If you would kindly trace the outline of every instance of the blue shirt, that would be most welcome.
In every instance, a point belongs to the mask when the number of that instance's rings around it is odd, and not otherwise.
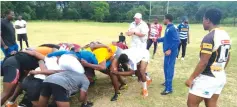
[[[179,35],[180,39],[187,39],[188,38],[189,26],[187,23],[186,25],[182,23],[178,26]]]
[[[74,51],[58,51],[51,53],[46,56],[50,57],[55,56],[60,56],[64,54],[71,54],[75,55],[78,59],[83,59],[87,61],[89,63],[94,64],[98,64],[98,62],[94,54],[88,51],[72,52]]]
[[[173,50],[178,49],[179,43],[180,45],[180,40],[178,34],[178,33],[174,25],[172,24],[168,24],[166,29],[165,32],[165,36],[161,38],[160,38],[156,41],[161,42],[163,42],[163,52],[165,52],[170,49],[171,50]]]

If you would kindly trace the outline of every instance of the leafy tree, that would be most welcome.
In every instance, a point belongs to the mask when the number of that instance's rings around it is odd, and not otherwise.
[[[90,5],[93,9],[93,14],[91,18],[97,21],[103,21],[105,17],[109,16],[110,15],[109,10],[109,4],[106,2],[91,2]]]

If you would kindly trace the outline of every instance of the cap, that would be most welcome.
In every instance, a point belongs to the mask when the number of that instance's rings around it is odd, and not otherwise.
[[[134,16],[134,18],[137,18],[142,19],[142,14],[140,13],[136,13]]]

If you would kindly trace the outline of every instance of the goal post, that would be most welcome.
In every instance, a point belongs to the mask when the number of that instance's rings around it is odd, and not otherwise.
[[[158,18],[158,20],[159,22],[163,20],[166,13],[167,15],[169,11],[169,2],[168,0],[165,4],[161,5],[154,5],[159,2],[165,2],[163,1],[150,1],[149,16],[148,22],[150,22],[154,20],[154,18]]]

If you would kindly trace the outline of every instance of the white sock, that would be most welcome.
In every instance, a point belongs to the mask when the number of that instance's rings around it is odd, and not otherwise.
[[[13,105],[15,103],[13,102],[8,101],[7,104]]]
[[[142,82],[143,89],[147,90],[147,82]]]

